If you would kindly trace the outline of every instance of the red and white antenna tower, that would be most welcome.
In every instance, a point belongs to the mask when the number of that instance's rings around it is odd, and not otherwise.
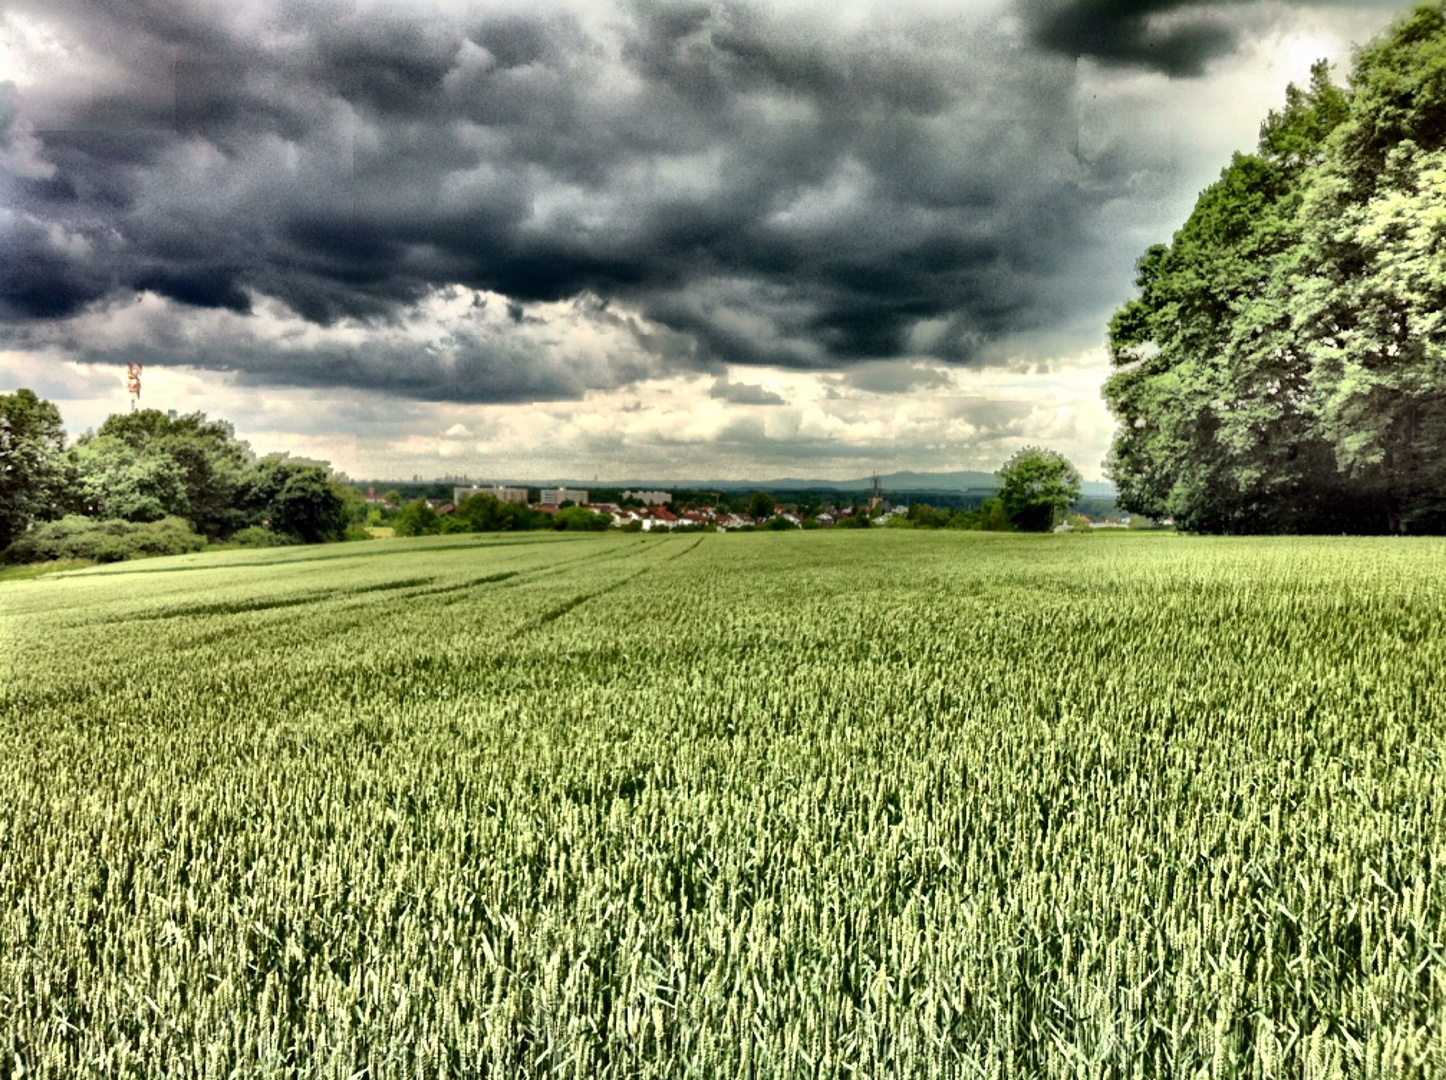
[[[126,386],[131,398],[131,411],[135,410],[141,391],[141,375],[142,367],[141,363],[131,362],[127,366]]]

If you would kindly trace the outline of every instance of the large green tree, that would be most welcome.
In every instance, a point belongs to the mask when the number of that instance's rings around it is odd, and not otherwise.
[[[1110,327],[1111,355],[1121,370],[1106,384],[1106,398],[1122,422],[1109,462],[1121,507],[1151,516],[1173,516],[1182,527],[1206,531],[1282,530],[1334,481],[1329,449],[1312,431],[1306,396],[1309,368],[1294,341],[1291,278],[1299,259],[1303,176],[1321,160],[1325,138],[1346,113],[1345,97],[1330,81],[1324,64],[1314,67],[1309,91],[1288,90],[1286,108],[1265,120],[1256,154],[1237,154],[1216,183],[1207,189],[1170,246],[1154,246],[1139,260],[1138,296],[1115,314]]]
[[[1303,205],[1304,247],[1296,288],[1296,336],[1309,362],[1318,433],[1332,448],[1340,475],[1393,531],[1446,531],[1446,5],[1418,9],[1397,23],[1388,37],[1360,54],[1353,77],[1350,115],[1334,134],[1330,153],[1312,179]]]
[[[152,522],[168,516],[188,517],[189,512],[184,469],[167,454],[146,452],[113,435],[84,436],[70,452],[76,475],[75,498],[82,513],[87,517],[135,522]]]
[[[1170,243],[1149,249],[1139,263],[1139,295],[1116,312],[1109,330],[1116,373],[1105,386],[1106,397],[1121,423],[1109,460],[1122,508],[1153,516],[1172,515],[1183,528],[1211,532],[1442,530],[1446,525],[1446,261],[1446,7],[1418,8],[1360,54],[1346,90],[1331,84],[1325,64],[1315,65],[1308,89],[1289,88],[1285,108],[1266,118],[1255,154],[1236,155]]]
[[[1082,482],[1080,474],[1064,456],[1056,452],[1037,447],[1026,447],[1015,453],[998,472],[1002,482],[997,498],[1011,524],[1022,531],[1046,531],[1062,518],[1063,512],[1080,498]]]
[[[147,409],[109,416],[96,433],[82,436],[73,452],[79,476],[83,509],[91,515],[147,522],[168,514],[186,517],[198,533],[214,537],[226,536],[246,523],[239,501],[240,486],[254,465],[249,446],[235,437],[232,425],[198,412],[180,415]]]
[[[11,394],[0,394],[0,549],[7,547],[35,521],[45,521],[60,517],[67,495],[67,470],[64,456],[65,436],[59,412],[53,404],[22,388]]]
[[[238,504],[254,523],[309,543],[339,540],[344,537],[349,520],[347,501],[324,467],[280,457],[266,457],[243,479],[238,491]]]

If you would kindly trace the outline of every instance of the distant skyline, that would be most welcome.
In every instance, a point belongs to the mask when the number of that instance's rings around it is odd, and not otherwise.
[[[73,434],[126,407],[124,363],[144,363],[142,405],[224,416],[256,447],[327,459],[352,476],[747,478],[996,469],[1017,447],[1036,442],[1063,452],[1096,481],[1114,424],[1099,397],[1108,314],[1131,294],[1134,259],[1151,243],[1166,241],[1234,151],[1252,149],[1261,120],[1322,56],[1345,78],[1350,54],[1404,6],[1060,0],[741,3],[353,3],[12,0],[0,14],[0,391],[25,386],[56,402]]]
[[[672,490],[752,489],[759,488],[784,491],[834,488],[848,492],[870,489],[874,475],[842,478],[763,476],[731,479],[700,476],[664,481],[638,476],[612,477],[551,476],[547,477],[475,476],[460,474],[414,475],[410,478],[403,476],[373,477],[348,477],[354,483],[379,485],[384,484],[506,486],[595,488],[599,489],[628,488]],[[925,473],[912,471],[878,474],[880,485],[886,493],[905,494],[976,491],[999,486],[998,474],[979,471],[965,471]],[[1112,496],[1115,488],[1109,482],[1084,481],[1081,492],[1084,497]]]

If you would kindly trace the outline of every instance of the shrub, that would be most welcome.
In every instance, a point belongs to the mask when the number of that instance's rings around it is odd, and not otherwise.
[[[154,522],[134,523],[118,519],[98,520],[72,515],[31,529],[14,542],[4,553],[7,562],[39,562],[63,559],[92,559],[98,562],[113,562],[141,556],[179,554],[202,550],[205,540],[193,532],[188,522],[178,517],[166,517]]]
[[[554,528],[558,530],[581,531],[602,531],[608,528],[612,520],[608,516],[590,511],[582,507],[571,506],[561,508],[554,516]]]
[[[248,527],[237,532],[232,538],[232,542],[244,547],[255,547],[260,548],[295,545],[301,542],[294,537],[275,532],[259,525]]]
[[[1010,531],[1012,527],[1008,513],[1002,501],[997,498],[988,498],[983,501],[978,513],[978,523],[977,528],[986,531]]]
[[[411,537],[436,534],[442,531],[438,516],[423,498],[407,504],[398,514],[393,521],[394,536]]]

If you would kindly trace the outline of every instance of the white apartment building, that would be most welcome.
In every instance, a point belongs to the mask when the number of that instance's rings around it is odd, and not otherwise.
[[[558,506],[567,501],[580,505],[588,503],[588,492],[584,490],[563,488],[541,489],[539,504],[543,506]]]

